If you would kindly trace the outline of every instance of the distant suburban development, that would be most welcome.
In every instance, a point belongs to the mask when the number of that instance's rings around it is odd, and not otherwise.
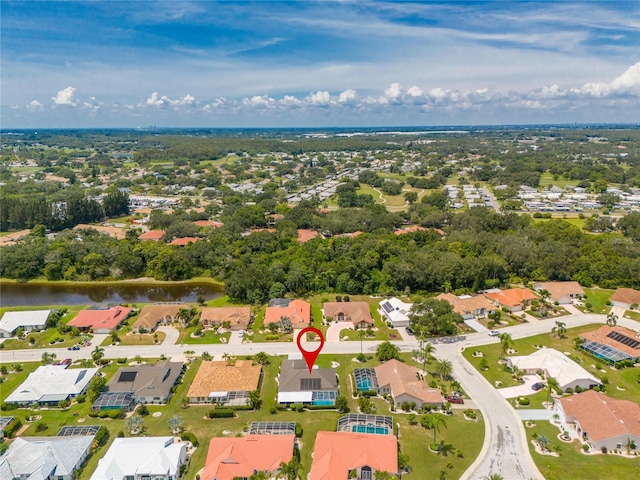
[[[414,479],[567,480],[636,478],[640,463],[640,130],[633,128],[544,127],[444,129],[397,132],[324,130],[320,131],[101,130],[4,132],[0,160],[0,478],[10,480],[255,480]],[[299,349],[316,351],[324,345],[311,369]],[[41,291],[46,303],[28,295]]]

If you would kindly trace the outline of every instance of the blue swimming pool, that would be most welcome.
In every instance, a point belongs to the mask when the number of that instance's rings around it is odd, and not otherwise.
[[[313,402],[312,400],[312,405],[323,406],[332,406],[336,403],[332,400],[314,400]]]
[[[361,391],[366,391],[371,390],[372,386],[371,380],[369,379],[361,379],[357,385],[357,389]]]
[[[356,433],[360,433],[375,434],[386,435],[390,433],[386,427],[382,427],[370,425],[357,425],[352,427],[352,432]]]

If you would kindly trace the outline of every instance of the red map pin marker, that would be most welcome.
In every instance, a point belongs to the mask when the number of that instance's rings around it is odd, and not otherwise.
[[[325,339],[321,331],[314,327],[305,327],[299,334],[297,338],[297,345],[305,360],[309,369],[310,374],[314,364],[323,347]],[[319,336],[320,341],[320,345],[318,349],[314,351],[307,351],[302,348],[301,344],[301,340],[306,333],[314,333]]]

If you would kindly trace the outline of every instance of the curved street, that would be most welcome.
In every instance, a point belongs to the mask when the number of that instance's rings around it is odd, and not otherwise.
[[[461,479],[478,479],[497,472],[509,480],[544,479],[530,455],[523,424],[517,413],[492,385],[470,365],[462,355],[464,348],[500,342],[484,333],[475,333],[463,336],[434,339],[437,358],[451,360],[453,367],[453,374],[481,411],[485,421],[485,437],[483,447],[477,459],[463,475]],[[132,357],[139,355],[146,357],[158,357],[162,354],[177,359],[185,359],[185,351],[193,351],[196,357],[206,351],[219,359],[225,352],[240,355],[252,355],[261,351],[274,355],[282,355],[297,352],[297,345],[291,342],[234,345],[231,352],[229,345],[170,345],[105,347],[105,358]],[[550,332],[555,323],[552,319],[503,328],[500,332],[509,333],[513,339],[517,339]],[[3,362],[40,361],[44,349],[34,350],[3,350],[0,355]],[[584,314],[559,317],[569,328],[594,323],[605,323],[606,315]],[[360,341],[325,343],[322,354],[360,353]],[[89,358],[92,350],[90,346],[75,352],[64,349],[48,349],[59,358]],[[416,339],[393,342],[403,351],[411,351],[419,345]],[[640,331],[640,322],[620,317],[617,324]],[[365,346],[367,353],[374,353],[380,341],[366,341]]]

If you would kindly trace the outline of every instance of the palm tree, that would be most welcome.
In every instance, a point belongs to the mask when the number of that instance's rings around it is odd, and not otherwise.
[[[507,351],[512,344],[513,342],[511,335],[507,333],[502,333],[499,338],[500,338],[501,346],[501,352],[502,358],[504,358]]]
[[[547,437],[543,435],[539,435],[537,438],[537,441],[541,448],[541,449],[546,450],[548,450],[548,447],[550,443],[550,441]]]
[[[432,355],[435,351],[435,348],[433,344],[429,343],[425,343],[421,348],[421,353],[423,360],[423,370],[427,371],[426,370],[426,364],[430,362]]]
[[[504,477],[501,475],[497,473],[493,473],[489,475],[482,478],[484,479],[481,480],[504,480]]]
[[[627,455],[630,455],[632,449],[634,450],[636,449],[636,445],[635,441],[628,437],[627,440],[627,442],[623,445],[626,447]]]
[[[560,338],[564,338],[564,336],[567,330],[566,327],[566,323],[560,321],[556,321],[555,324],[557,325],[552,328],[552,333],[557,333],[558,337]]]
[[[438,443],[438,455],[442,455],[446,457],[447,456],[455,451],[455,447],[451,444],[446,444],[444,439],[440,439],[442,440]]]
[[[105,351],[104,349],[98,346],[96,346],[92,353],[92,357],[95,362],[97,362],[101,359],[103,358]]]
[[[440,427],[447,428],[446,420],[444,415],[440,413],[431,413],[426,416],[426,421],[422,424],[430,429],[433,429],[434,433],[434,438],[433,443],[436,444],[436,433],[440,431]]]
[[[291,480],[295,480],[297,476],[297,471],[299,467],[299,464],[295,457],[288,463],[281,462],[279,466],[279,472],[276,478],[280,479]]]
[[[381,362],[383,362],[392,359],[399,359],[400,352],[398,347],[390,342],[386,341],[378,345],[376,351],[376,355]]]
[[[550,299],[550,292],[545,289],[543,289],[539,291],[539,296],[540,294],[542,304],[545,309],[547,308],[547,301],[549,297]]]
[[[436,362],[434,373],[441,377],[443,379],[450,378],[453,372],[453,366],[451,361],[444,359]]]
[[[222,359],[225,360],[227,366],[229,365],[231,356],[228,353],[224,352],[222,356]]]
[[[260,394],[258,390],[254,390],[249,393],[249,403],[253,409],[254,410],[258,410],[262,404],[262,400],[260,398]]]
[[[365,335],[365,331],[361,329],[359,329],[358,333],[360,340],[361,346],[361,350],[360,354],[363,355],[363,338]]]
[[[42,362],[44,365],[48,365],[52,363],[56,359],[56,355],[57,354],[53,353],[44,352],[42,355]]]
[[[609,313],[607,316],[606,324],[611,327],[615,326],[617,324],[618,316],[613,313]]]
[[[203,351],[201,358],[205,361],[212,361],[213,359],[213,357],[209,352],[205,351],[204,353]]]

